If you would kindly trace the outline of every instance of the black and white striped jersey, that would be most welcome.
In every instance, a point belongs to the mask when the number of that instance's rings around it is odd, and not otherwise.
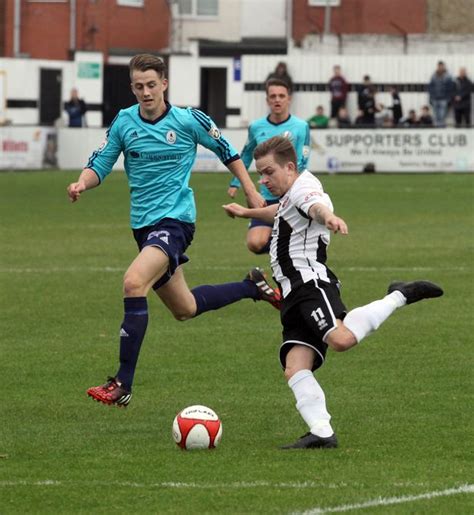
[[[312,280],[321,280],[329,283],[331,274],[325,265],[326,259],[326,250],[330,240],[330,231],[324,226],[311,219],[308,214],[310,207],[316,203],[321,203],[333,211],[333,206],[330,198],[324,191],[320,181],[307,170],[300,174],[287,193],[280,199],[277,213],[274,221],[270,251],[271,265],[274,279],[280,286],[282,295],[285,299],[292,290]]]

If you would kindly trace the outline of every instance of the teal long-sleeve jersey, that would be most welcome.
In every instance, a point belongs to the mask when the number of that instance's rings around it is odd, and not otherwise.
[[[105,141],[91,156],[86,167],[92,169],[102,182],[111,171],[121,152],[124,154],[124,163],[129,185],[131,202],[130,207],[130,219],[132,228],[136,229],[154,224],[165,218],[170,218],[185,222],[194,223],[196,218],[194,194],[189,185],[190,176],[196,155],[198,143],[215,153],[225,166],[241,157],[221,133],[211,118],[199,110],[191,108],[179,108],[166,103],[167,108],[164,114],[156,120],[148,121],[140,115],[138,104],[120,111],[108,129]]]
[[[295,149],[297,157],[298,172],[302,172],[307,168],[310,152],[310,131],[307,122],[295,116],[291,115],[285,121],[278,123],[274,123],[270,121],[269,116],[253,121],[248,128],[248,135],[247,140],[242,150],[241,155],[242,161],[248,170],[253,160],[253,153],[257,145],[275,136],[281,136],[289,138]],[[279,198],[275,196],[264,186],[260,184],[260,191],[265,200],[275,200]],[[233,178],[229,186],[239,187],[240,183],[237,178]]]

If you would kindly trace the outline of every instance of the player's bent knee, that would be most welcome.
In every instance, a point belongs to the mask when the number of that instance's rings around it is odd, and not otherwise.
[[[329,334],[325,341],[331,349],[337,352],[343,352],[348,350],[352,347],[358,343],[354,335],[349,331],[343,331],[335,330]]]
[[[127,272],[124,277],[123,282],[123,292],[126,297],[136,295],[137,293],[142,294],[145,286],[139,275],[133,273]]]
[[[263,253],[263,250],[265,246],[265,244],[261,244],[257,242],[252,241],[248,241],[247,244],[248,250],[252,252],[252,253],[259,254]]]

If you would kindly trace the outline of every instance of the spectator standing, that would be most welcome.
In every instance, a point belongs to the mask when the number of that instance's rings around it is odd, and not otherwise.
[[[362,106],[363,116],[363,125],[370,127],[375,126],[375,115],[378,110],[376,103],[375,96],[375,91],[373,87],[367,89],[363,96],[363,102]]]
[[[429,102],[433,109],[434,115],[434,122],[437,127],[445,127],[449,105],[453,98],[455,85],[453,80],[447,70],[443,61],[439,61],[436,70],[432,76],[428,86]]]
[[[397,126],[403,116],[403,111],[401,101],[398,90],[396,86],[391,86],[390,90],[392,99],[392,106],[388,108],[392,111],[393,125]]]
[[[420,116],[418,122],[421,128],[422,127],[432,127],[433,125],[433,119],[431,115],[429,106],[426,105],[421,108],[421,111]]]
[[[65,103],[65,110],[69,117],[69,127],[86,127],[85,115],[87,108],[85,101],[79,97],[77,88],[72,88],[71,93],[70,100]]]
[[[468,128],[471,124],[471,101],[472,83],[467,75],[466,68],[462,67],[459,71],[459,75],[455,82],[455,94],[453,103],[456,125],[456,127],[462,127],[463,120]]]
[[[292,78],[288,71],[286,62],[280,61],[275,68],[274,72],[269,73],[267,77],[265,83],[271,79],[278,79],[284,82],[288,85],[290,96],[293,91],[293,83]]]
[[[341,107],[338,112],[337,117],[337,127],[342,129],[351,127],[351,120],[348,113],[347,109],[345,107]]]
[[[324,113],[324,109],[320,104],[316,109],[316,114],[307,120],[307,122],[311,128],[318,128],[322,129],[328,127],[329,119]]]
[[[334,75],[329,81],[328,86],[331,96],[331,109],[330,118],[337,118],[340,107],[346,107],[347,94],[349,90],[349,85],[344,78],[341,73],[341,68],[339,65],[335,65],[333,69]]]

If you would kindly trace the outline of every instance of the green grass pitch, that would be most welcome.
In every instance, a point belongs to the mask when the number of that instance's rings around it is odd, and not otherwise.
[[[150,320],[137,371],[132,404],[125,410],[100,405],[87,398],[84,390],[116,372],[119,328],[122,316],[122,274],[137,251],[128,226],[128,190],[123,173],[113,173],[100,188],[85,194],[75,206],[66,201],[66,185],[77,177],[77,172],[0,173],[0,338],[2,390],[0,440],[0,513],[332,513],[473,513],[473,276],[473,175],[360,175],[322,176],[322,182],[333,199],[337,213],[348,222],[350,235],[332,237],[328,263],[343,282],[343,298],[349,309],[383,296],[390,281],[423,278],[442,284],[446,296],[403,308],[352,351],[340,354],[332,352],[317,376],[325,391],[341,447],[327,451],[281,451],[277,448],[306,432],[276,358],[281,338],[278,313],[266,303],[242,302],[183,323],[175,321],[154,296],[149,294]],[[198,217],[196,237],[188,253],[192,261],[184,267],[189,285],[240,280],[252,265],[268,268],[268,256],[252,256],[245,248],[246,221],[229,219],[222,212],[229,176],[195,173],[191,182],[197,197]],[[207,404],[221,416],[224,430],[221,446],[214,451],[183,452],[172,442],[171,425],[176,412],[190,404]]]

